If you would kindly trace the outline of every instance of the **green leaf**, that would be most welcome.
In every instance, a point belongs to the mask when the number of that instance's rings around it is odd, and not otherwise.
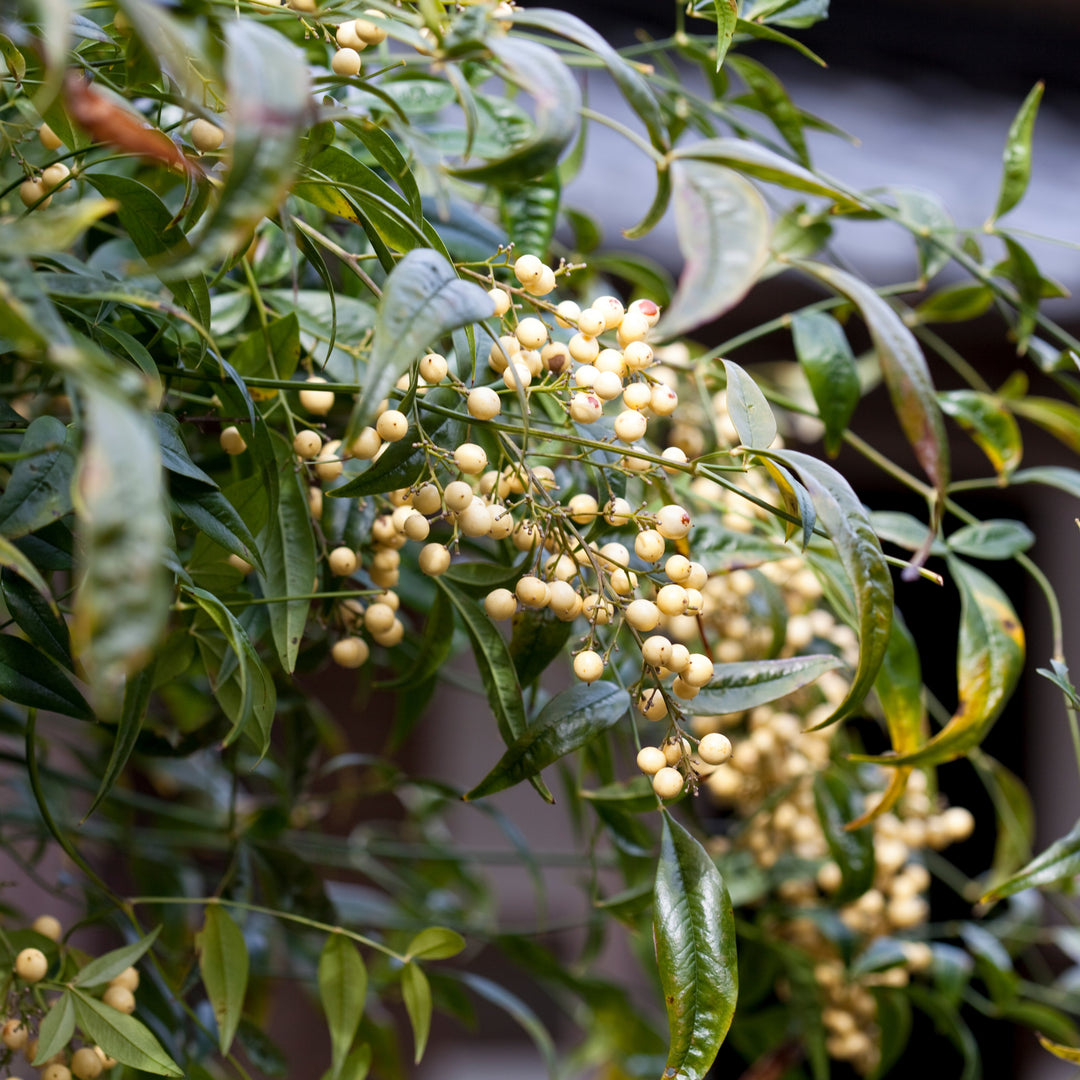
[[[500,218],[510,240],[518,251],[532,253],[543,259],[548,250],[554,231],[560,208],[561,186],[557,169],[545,176],[528,183],[501,188],[499,192],[499,204]]]
[[[447,959],[457,955],[467,946],[465,940],[458,932],[442,927],[429,927],[419,932],[410,942],[405,952],[406,957],[410,960],[436,960]]]
[[[37,1041],[37,1054],[31,1064],[43,1069],[50,1058],[66,1048],[75,1032],[75,1004],[71,993],[63,992],[51,1005],[40,1024]],[[29,1050],[27,1056],[29,1060]]]
[[[223,492],[207,488],[177,479],[171,484],[170,496],[177,510],[201,532],[227,551],[237,555],[263,572],[265,568],[255,540],[240,514]]]
[[[0,533],[11,540],[31,533],[71,511],[71,483],[75,468],[75,436],[55,417],[43,416],[32,421],[23,437],[19,450],[23,456],[16,463],[0,501]]]
[[[857,306],[870,332],[894,409],[920,463],[942,499],[949,480],[949,449],[942,416],[926,360],[915,337],[885,300],[871,287],[848,273],[820,263],[799,261],[794,264],[850,300]]]
[[[283,440],[275,439],[273,446],[280,482],[280,490],[276,508],[257,540],[266,570],[260,577],[264,594],[272,602],[267,605],[273,639],[282,666],[287,673],[293,671],[306,624],[310,601],[302,599],[275,599],[307,595],[311,592],[317,569],[317,555],[305,485],[296,471],[291,449]]]
[[[721,70],[724,60],[731,45],[738,20],[738,5],[737,0],[714,0],[715,16],[717,24],[716,67],[717,73]]]
[[[706,159],[680,158],[671,162],[678,241],[685,264],[676,292],[655,333],[664,340],[681,336],[718,317],[738,302],[754,284],[767,260],[770,228],[767,208],[759,192],[736,172]]]
[[[754,380],[741,366],[724,358],[722,362],[726,376],[726,406],[729,416],[743,446],[748,448],[759,449],[768,448],[777,436],[776,422],[770,406]]]
[[[938,400],[943,412],[954,419],[968,433],[990,461],[999,476],[1006,477],[1019,465],[1023,452],[1022,436],[1018,424],[999,399],[993,395],[970,390],[955,390],[939,393]]]
[[[957,666],[959,703],[956,711],[945,727],[919,749],[902,755],[875,758],[859,756],[855,760],[872,760],[882,764],[923,766],[940,764],[962,756],[978,745],[987,734],[1014,690],[1024,664],[1025,651],[1023,630],[1006,595],[989,576],[950,555],[949,568],[961,594],[961,619]]]
[[[5,604],[10,616],[36,647],[69,670],[72,666],[69,635],[67,623],[59,614],[47,589],[42,592],[28,578],[13,571],[5,550],[10,546],[0,538],[0,563],[5,564],[0,579]],[[27,562],[26,556],[11,545],[11,551]],[[44,583],[35,569],[35,575],[43,588]]]
[[[72,989],[78,1026],[90,1042],[95,1043],[109,1056],[131,1068],[158,1075],[182,1077],[184,1073],[166,1053],[150,1030],[132,1016],[119,1012],[79,989]]]
[[[837,904],[850,902],[865,893],[873,884],[875,869],[873,841],[873,829],[861,828],[849,829],[848,825],[859,817],[861,809],[861,795],[838,770],[832,768],[814,777],[814,797],[818,815],[832,857],[842,871],[842,884],[833,897]]]
[[[155,660],[140,672],[128,679],[110,756],[96,794],[83,817],[83,821],[90,817],[110,792],[122,773],[142,731],[146,712],[153,687],[157,664]]]
[[[110,951],[94,959],[81,968],[69,985],[85,988],[90,988],[103,985],[136,963],[152,946],[161,928],[157,926],[153,931],[133,943]]]
[[[365,1043],[349,1054],[343,1063],[340,1071],[337,1075],[337,1080],[366,1080],[372,1063],[373,1052],[370,1045]],[[323,1076],[322,1080],[336,1080],[333,1071],[327,1071]]]
[[[871,511],[870,520],[875,532],[882,541],[890,543],[910,551],[916,551],[925,544],[928,530],[927,525],[911,515],[895,511]],[[937,555],[947,555],[947,549],[942,541],[936,540],[931,547],[931,553]]]
[[[1028,94],[1009,128],[1003,158],[1003,171],[996,208],[990,220],[991,223],[1017,205],[1026,193],[1031,173],[1032,143],[1033,132],[1038,110],[1044,92],[1044,83],[1039,80]]]
[[[85,699],[58,665],[31,643],[12,635],[0,634],[0,695],[17,704],[54,712],[84,720],[93,720],[93,713]]]
[[[948,247],[934,241],[941,240],[952,242],[955,236],[956,226],[943,201],[936,194],[912,188],[890,188],[896,201],[900,221],[907,226],[915,240],[920,272],[920,284],[924,284],[935,276],[952,260]]]
[[[367,987],[367,970],[362,958],[354,943],[343,934],[331,933],[327,938],[318,964],[318,981],[320,998],[330,1033],[332,1053],[332,1063],[329,1075],[335,1079],[343,1075],[348,1078],[347,1058],[364,1010]]]
[[[232,1043],[242,1014],[249,974],[249,954],[243,934],[230,915],[219,903],[207,904],[204,925],[196,939],[201,977],[218,1026],[219,1048],[222,1054],[227,1053]]]
[[[1038,483],[1057,488],[1080,499],[1080,471],[1062,466],[1044,466],[1025,469],[1012,474],[1009,482],[1015,484],[1030,483]]]
[[[654,811],[657,806],[656,796],[649,777],[639,776],[628,781],[611,783],[597,789],[580,791],[580,795],[591,802],[611,806],[618,810],[630,812],[641,812]]]
[[[750,37],[771,42],[777,44],[781,44],[794,49],[806,58],[823,67],[827,66],[825,61],[816,53],[799,40],[763,24],[741,18],[737,20],[736,28],[737,32],[745,34]]]
[[[939,290],[915,306],[914,312],[919,323],[924,324],[964,322],[978,318],[988,311],[993,302],[994,295],[989,286],[979,283],[975,284],[964,283],[948,286]]]
[[[797,313],[791,320],[791,329],[797,358],[806,376],[817,407],[819,416],[825,427],[825,449],[830,456],[837,456],[842,442],[842,436],[848,425],[860,398],[860,385],[854,356],[843,329],[834,317],[824,312]]]
[[[843,662],[839,657],[824,654],[758,661],[740,661],[718,665],[717,676],[690,701],[683,703],[683,709],[693,715],[722,715],[740,712],[777,700],[813,682],[824,673],[841,666]]]
[[[111,707],[126,677],[145,666],[166,623],[171,595],[162,563],[167,537],[158,436],[149,418],[122,401],[89,386],[85,388],[87,425],[77,482],[79,497],[78,531],[83,567],[82,581],[76,597],[72,637],[100,707]]]
[[[981,899],[982,903],[1003,899],[1029,888],[1040,888],[1080,874],[1080,820],[1067,835],[1057,840],[1015,874],[988,891]]]
[[[738,991],[738,979],[734,919],[730,900],[719,871],[700,844],[664,811],[661,851],[655,882],[653,930],[658,968],[668,1017],[670,1040],[665,1077],[701,1080],[709,1070],[726,1035],[734,1013]]]
[[[260,327],[245,334],[228,356],[227,361],[243,378],[258,378],[290,379],[296,370],[301,353],[300,330],[299,319],[295,311],[280,318],[270,320],[264,330]],[[243,418],[238,418],[243,433]]]
[[[463,797],[467,800],[474,800],[505,789],[535,775],[567,754],[585,745],[598,735],[620,721],[628,712],[630,705],[629,694],[610,682],[577,685],[557,695],[546,704],[534,721],[508,748],[500,760],[484,779]]]
[[[1009,519],[992,519],[964,526],[949,536],[946,541],[949,548],[955,553],[978,559],[994,560],[1009,559],[1029,549],[1037,539],[1029,528],[1021,522]]]
[[[864,508],[845,479],[829,466],[806,454],[795,451],[768,452],[769,456],[780,460],[798,473],[813,498],[820,519],[828,531],[852,588],[860,648],[858,663],[847,695],[825,724],[833,723],[853,713],[872,687],[884,657],[892,623],[893,597],[892,580],[877,537]]]
[[[994,805],[997,821],[997,835],[990,879],[991,884],[1000,883],[1030,860],[1034,835],[1034,810],[1031,797],[1023,783],[1017,776],[998,761],[983,754],[972,756]]]
[[[803,129],[804,122],[801,112],[795,107],[783,85],[773,72],[755,60],[743,55],[735,55],[729,58],[729,67],[735,70],[748,87],[750,94],[749,104],[755,105],[772,123],[803,166],[809,168],[810,162]]]
[[[380,401],[385,398],[399,377],[424,351],[428,343],[435,342],[450,330],[490,317],[495,303],[479,285],[459,279],[453,265],[430,248],[407,252],[387,278],[378,312],[363,394],[352,415],[346,442],[350,441],[373,416]]]
[[[535,126],[530,138],[504,155],[480,165],[448,169],[451,176],[478,183],[521,183],[550,172],[577,135],[582,104],[581,92],[571,71],[554,50],[545,45],[515,37],[489,37],[485,43],[510,81],[526,90],[534,98],[536,110]]]
[[[402,970],[402,995],[414,1036],[415,1050],[414,1063],[419,1064],[423,1056],[430,1031],[432,1004],[430,985],[425,974],[417,964],[408,962]]]
[[[911,1004],[905,993],[875,987],[873,991],[877,1006],[877,1016],[881,1037],[881,1057],[877,1065],[870,1075],[873,1080],[880,1080],[888,1074],[908,1046],[912,1027]]]
[[[1009,401],[1008,406],[1015,414],[1041,427],[1075,452],[1080,453],[1080,408],[1067,402],[1051,398],[1036,396],[1028,396],[1023,398]]]
[[[415,660],[411,667],[395,679],[381,684],[381,688],[416,687],[437,676],[453,649],[454,609],[445,592],[437,591],[433,602],[428,612],[423,636],[420,641]]]
[[[1076,1064],[1080,1064],[1080,1049],[1069,1047],[1053,1041],[1037,1031],[1037,1037],[1042,1047],[1057,1058]]]
[[[521,687],[529,687],[562,652],[572,633],[572,623],[560,620],[548,609],[523,609],[514,615],[509,650]]]

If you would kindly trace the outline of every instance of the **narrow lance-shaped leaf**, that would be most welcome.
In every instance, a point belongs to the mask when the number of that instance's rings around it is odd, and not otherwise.
[[[848,273],[819,263],[797,261],[796,265],[853,302],[859,309],[872,337],[883,375],[903,430],[914,450],[917,458],[942,499],[949,480],[949,451],[943,419],[925,357],[916,339],[897,314],[869,285]]]
[[[671,163],[678,241],[686,264],[676,292],[656,331],[657,337],[665,340],[686,334],[722,314],[736,304],[754,284],[767,260],[770,235],[769,214],[760,193],[747,181],[733,170],[706,160],[678,159]]]
[[[0,634],[0,695],[19,705],[51,711],[84,720],[93,719],[93,711],[64,671],[43,652],[38,650],[32,643],[14,635]]]
[[[402,970],[402,995],[413,1032],[415,1048],[414,1063],[419,1064],[423,1057],[430,1031],[432,1011],[432,999],[430,985],[426,976],[418,964],[409,961]]]
[[[330,1033],[332,1054],[331,1078],[340,1076],[358,1027],[364,1008],[367,985],[367,972],[362,958],[354,943],[342,934],[333,932],[328,937],[321,954],[318,969],[318,981],[320,997]]]
[[[717,26],[716,69],[719,73],[732,42],[738,19],[738,5],[737,0],[714,0]]]
[[[105,1054],[134,1069],[158,1075],[182,1077],[184,1072],[170,1058],[151,1031],[140,1021],[107,1005],[77,987],[71,990],[73,997],[78,1027],[89,1041],[101,1047]]]
[[[75,468],[75,444],[66,427],[54,417],[44,416],[33,420],[27,428],[20,445],[21,458],[16,462],[0,502],[0,534],[10,539],[16,539],[34,531],[68,513],[71,508],[71,483]]]
[[[704,1080],[730,1027],[739,990],[734,920],[730,899],[718,869],[700,844],[665,812],[659,861],[654,891],[654,938],[670,1033],[670,1044],[664,1077],[674,1080]]]
[[[39,649],[70,670],[72,665],[69,633],[66,621],[61,616],[48,590],[35,567],[20,550],[0,537],[0,564],[5,565],[0,579],[5,604],[9,614],[16,624]],[[27,565],[16,569],[14,556]],[[36,582],[28,575],[31,570]]]
[[[798,313],[791,320],[791,329],[797,358],[808,380],[821,420],[825,427],[825,449],[828,454],[835,457],[841,446],[842,438],[860,398],[860,385],[854,356],[844,330],[834,317],[824,312]]]
[[[1029,888],[1039,888],[1080,874],[1080,820],[1067,835],[1054,842],[1018,872],[986,893],[982,899],[984,903],[1005,898]]]
[[[847,695],[825,724],[833,723],[853,713],[873,686],[885,654],[892,622],[893,600],[892,580],[878,539],[865,510],[847,481],[828,465],[806,454],[795,451],[767,452],[795,470],[811,494],[821,521],[828,532],[851,584],[859,639],[859,660]]]
[[[1007,477],[1020,463],[1023,452],[1022,436],[1016,420],[996,396],[971,390],[956,390],[939,393],[938,398],[943,412],[952,418],[967,432],[989,460],[1000,477]]]
[[[248,980],[249,964],[248,950],[243,934],[227,911],[220,904],[209,904],[206,909],[204,926],[197,938],[200,972],[218,1027],[220,1052],[227,1053],[231,1045],[241,1018]]]
[[[70,993],[65,992],[53,1002],[40,1024],[37,1041],[37,1052],[31,1063],[36,1067],[44,1068],[49,1059],[57,1053],[65,1050],[75,1031],[75,1009],[73,997]]]
[[[1044,84],[1041,80],[1034,86],[1021,106],[1009,129],[1004,151],[1002,179],[995,211],[990,220],[991,223],[1017,205],[1025,194],[1030,180],[1033,132],[1038,110],[1044,92]]]
[[[1030,529],[1021,522],[1009,519],[992,519],[963,526],[947,538],[947,545],[953,552],[973,558],[989,560],[1010,559],[1025,551],[1033,545],[1036,538]]]
[[[989,576],[954,557],[949,557],[949,569],[961,595],[961,620],[957,662],[957,676],[959,703],[956,711],[944,728],[919,749],[901,755],[858,759],[893,765],[937,765],[962,756],[981,743],[1013,692],[1023,667],[1025,653],[1024,634],[1013,607],[1005,594]]]
[[[873,884],[875,866],[872,830],[863,829],[853,830],[847,826],[857,818],[860,801],[856,791],[849,781],[834,768],[817,775],[814,781],[814,797],[818,815],[832,858],[840,868],[842,875],[841,884],[834,897],[837,903],[850,902],[865,893]]]
[[[1041,1033],[1037,1033],[1037,1037],[1042,1047],[1057,1058],[1075,1064],[1080,1064],[1080,1049],[1066,1046],[1053,1041]]]
[[[390,391],[399,377],[421,355],[428,342],[434,342],[451,330],[490,317],[495,303],[480,286],[460,279],[452,265],[444,257],[429,249],[415,249],[403,257],[386,280],[376,322],[363,393],[350,420],[347,442],[373,417],[378,404]]]
[[[739,661],[718,665],[716,677],[691,700],[682,704],[684,710],[693,715],[720,715],[745,711],[776,700],[814,681],[824,673],[841,666],[843,662],[838,656],[821,654],[759,661]]]
[[[109,951],[86,964],[71,981],[71,985],[86,988],[103,985],[137,962],[152,946],[161,928],[157,927],[150,933],[128,945]]]
[[[768,448],[776,438],[777,432],[776,421],[768,402],[754,380],[740,365],[724,358],[722,362],[726,375],[726,409],[743,447],[761,449]]]
[[[406,956],[410,959],[432,960],[447,959],[457,955],[466,947],[465,939],[457,932],[447,928],[435,926],[427,928],[419,932],[410,942],[406,950]]]
[[[629,709],[630,699],[626,691],[608,682],[598,682],[591,684],[579,684],[551,699],[530,726],[509,746],[501,759],[484,779],[463,797],[467,800],[474,800],[504,789],[537,774],[544,768],[587,743],[622,719]]]

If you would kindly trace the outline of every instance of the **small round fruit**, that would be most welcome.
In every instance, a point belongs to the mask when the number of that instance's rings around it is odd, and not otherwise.
[[[700,687],[706,686],[713,679],[714,669],[713,663],[706,655],[699,653],[692,653],[682,675],[683,680],[691,686]]]
[[[545,296],[554,290],[556,286],[556,280],[554,272],[550,267],[544,266],[539,278],[534,281],[524,285],[525,290],[531,295],[540,297]]]
[[[442,505],[442,499],[437,487],[430,483],[424,483],[413,496],[412,505],[419,513],[430,516],[440,512]]]
[[[303,460],[310,460],[317,456],[322,446],[322,441],[318,433],[312,430],[301,430],[297,434],[293,442],[294,453]]]
[[[645,562],[656,562],[663,556],[665,548],[665,541],[663,536],[656,530],[647,529],[639,532],[635,539],[634,546],[635,553]]]
[[[541,320],[533,317],[528,317],[520,321],[515,329],[515,335],[524,349],[539,349],[546,343],[548,335],[547,327]]]
[[[43,122],[38,129],[38,137],[43,147],[48,150],[54,150],[58,149],[63,145],[62,141],[48,124]]]
[[[513,592],[505,588],[497,588],[486,595],[484,602],[485,610],[490,618],[497,621],[501,621],[513,617],[517,609],[517,600]]]
[[[662,750],[654,746],[645,746],[637,753],[636,762],[639,770],[646,775],[653,776],[667,765],[666,758]]]
[[[333,440],[325,445],[314,460],[314,470],[321,481],[328,482],[337,478],[343,472],[343,463],[341,459],[341,445],[339,440]]]
[[[572,520],[578,524],[590,524],[599,513],[599,506],[595,497],[587,493],[580,493],[571,497],[565,506]]]
[[[623,390],[622,380],[616,372],[610,371],[600,371],[594,380],[592,389],[596,396],[605,401],[613,400],[621,394]]]
[[[449,369],[448,362],[442,355],[435,353],[430,353],[421,358],[419,365],[419,372],[422,378],[429,384],[437,384],[447,377]]]
[[[656,414],[662,416],[670,416],[678,406],[678,396],[674,390],[662,384],[657,384],[652,388],[649,408]]]
[[[314,415],[325,415],[329,413],[335,404],[335,394],[328,390],[320,390],[306,389],[299,392],[299,400],[301,405],[305,410]],[[309,386],[315,384],[322,384],[327,381],[319,376],[311,376],[305,381]]]
[[[515,592],[517,598],[524,606],[532,608],[544,608],[550,600],[550,589],[547,583],[533,575],[525,575],[516,583]]]
[[[668,504],[660,508],[656,515],[656,529],[667,539],[681,539],[686,537],[690,530],[692,522],[689,513],[681,506],[674,504]]]
[[[26,1044],[29,1037],[29,1031],[21,1019],[11,1018],[6,1021],[0,1031],[0,1039],[7,1048],[13,1050],[21,1049]]]
[[[563,328],[570,328],[577,320],[581,312],[580,306],[575,302],[571,300],[566,300],[559,303],[556,307],[556,321],[557,325]]]
[[[409,424],[408,419],[404,413],[394,409],[387,409],[376,419],[376,431],[382,439],[388,442],[397,442],[404,438],[407,433]]]
[[[39,209],[45,209],[51,201],[52,195],[46,196],[47,189],[41,178],[24,180],[19,187],[19,196],[26,208],[35,207]]]
[[[950,838],[954,843],[964,841],[972,835],[975,825],[975,820],[970,810],[960,805],[947,808],[942,815],[942,822]]]
[[[666,665],[671,656],[672,642],[664,635],[652,635],[643,642],[641,651],[644,662],[655,669]]]
[[[650,327],[655,326],[659,319],[660,315],[660,307],[651,299],[642,298],[634,301],[629,306],[628,311],[642,315],[646,320]]]
[[[689,684],[680,675],[673,680],[671,691],[682,700],[691,700],[699,694],[700,688]]]
[[[487,536],[491,529],[492,519],[487,505],[481,497],[474,496],[469,505],[457,514],[456,524],[460,532],[465,536],[477,538]]]
[[[215,124],[200,117],[193,122],[190,131],[191,142],[200,153],[207,153],[218,149],[222,144],[224,137],[224,131]]]
[[[584,650],[576,655],[573,662],[573,670],[577,678],[586,683],[591,683],[599,679],[603,675],[604,665],[602,657],[593,650]]]
[[[346,577],[352,575],[360,563],[354,550],[344,545],[333,549],[329,554],[327,559],[330,570],[335,576]]]
[[[665,562],[665,573],[672,582],[685,585],[692,573],[692,562],[680,553],[672,556]]]
[[[479,445],[471,443],[463,443],[456,448],[454,452],[455,462],[460,470],[469,475],[480,475],[487,467],[488,461],[486,453]]]
[[[40,1074],[41,1080],[72,1080],[72,1073],[65,1065],[59,1064],[52,1064],[45,1068]]]
[[[617,328],[621,323],[625,315],[625,310],[621,301],[616,296],[606,295],[594,299],[589,307],[603,316],[605,321],[605,328],[609,330]]]
[[[364,626],[369,633],[376,634],[384,633],[392,627],[396,615],[393,608],[388,604],[377,602],[369,605],[364,614]]]
[[[55,942],[59,941],[62,935],[62,926],[59,920],[55,916],[48,914],[42,914],[37,917],[31,925],[31,929]]]
[[[406,517],[402,531],[409,539],[417,542],[426,540],[430,532],[430,525],[425,516],[414,510]]]
[[[79,1080],[94,1080],[102,1074],[103,1065],[100,1059],[93,1049],[89,1047],[81,1047],[72,1055],[71,1064],[71,1073]]]
[[[366,47],[366,43],[356,34],[355,20],[350,20],[339,25],[334,37],[339,48],[350,48],[360,52]]]
[[[337,665],[347,669],[355,669],[360,667],[368,660],[370,653],[369,645],[362,638],[356,637],[348,637],[335,642],[331,650],[332,659]]]
[[[653,775],[652,784],[654,791],[661,799],[668,800],[676,797],[683,791],[684,779],[682,775],[677,769],[666,765]]]
[[[631,343],[644,339],[650,328],[648,321],[644,316],[636,312],[628,312],[618,326],[617,337],[620,345],[625,346]]]
[[[524,285],[538,281],[544,269],[544,264],[536,255],[526,254],[519,257],[514,263],[513,271],[519,282]]]
[[[222,450],[231,457],[244,453],[247,449],[247,444],[237,427],[232,425],[221,430],[219,439]]]
[[[365,17],[355,20],[355,32],[367,45],[375,45],[381,43],[387,37],[387,31],[380,23],[386,20],[386,16],[383,12],[376,9],[366,9],[363,13]]]
[[[652,630],[658,625],[660,618],[660,612],[656,604],[646,599],[635,599],[626,607],[625,618],[629,625],[640,632],[647,632]]]
[[[647,420],[641,412],[628,408],[617,416],[614,423],[615,434],[623,442],[632,443],[643,437],[647,429]]]
[[[648,720],[659,721],[667,715],[667,704],[659,688],[643,691],[637,702],[637,708]]]
[[[583,392],[573,394],[570,405],[570,416],[576,423],[587,424],[593,423],[600,419],[603,414],[603,405],[601,400],[596,394]]]
[[[68,179],[70,175],[70,170],[67,165],[61,162],[57,162],[43,169],[41,180],[47,190],[66,190],[70,185]]]
[[[422,548],[418,557],[419,566],[422,572],[429,576],[436,577],[441,575],[449,568],[451,561],[451,555],[446,547],[437,543],[429,543]]]
[[[604,314],[590,307],[582,311],[578,318],[577,323],[580,333],[591,338],[597,338],[606,328],[606,320]]]
[[[651,346],[643,341],[635,341],[626,345],[623,351],[624,363],[629,371],[642,371],[649,367],[654,359],[654,352]]]
[[[633,509],[625,498],[617,497],[607,503],[604,509],[604,517],[608,524],[617,527],[624,525],[631,520]]]
[[[502,288],[498,287],[494,287],[487,291],[495,306],[494,315],[500,318],[509,311],[511,304],[511,300],[510,295]]]
[[[673,583],[664,586],[657,592],[656,603],[658,607],[665,615],[674,616],[683,614],[686,609],[686,589],[681,585]]]
[[[349,77],[359,74],[362,66],[362,60],[359,52],[352,48],[347,47],[338,49],[334,54],[331,60],[331,67],[335,74],[342,76]]]
[[[580,363],[590,364],[598,357],[600,346],[596,339],[579,332],[572,337],[568,343],[567,347],[571,357]]]
[[[448,510],[455,512],[461,512],[471,503],[473,496],[473,489],[464,481],[459,480],[448,483],[444,490],[443,497],[444,504]]]
[[[128,989],[122,986],[110,985],[106,990],[102,998],[104,1003],[121,1012],[129,1015],[134,1012],[136,1004],[134,994]]]
[[[714,732],[705,735],[701,740],[698,746],[698,755],[703,763],[710,765],[719,766],[730,758],[732,750],[730,740],[722,733]]]
[[[133,966],[129,966],[109,981],[109,986],[119,986],[125,988],[133,993],[138,989],[140,981],[140,976],[138,970]]]
[[[43,979],[48,969],[48,963],[44,954],[36,948],[28,948],[19,952],[15,961],[14,969],[17,976],[27,982],[35,983]]]
[[[365,426],[359,433],[349,448],[350,455],[359,460],[370,460],[376,455],[383,444],[382,438],[373,427]]]

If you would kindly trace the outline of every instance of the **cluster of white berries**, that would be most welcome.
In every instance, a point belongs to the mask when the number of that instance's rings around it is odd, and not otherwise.
[[[68,166],[62,162],[56,162],[45,167],[38,175],[27,177],[20,185],[18,190],[20,199],[26,208],[42,210],[49,206],[55,193],[69,189],[72,174]],[[54,151],[62,147],[63,143],[50,126],[43,122],[38,128],[38,139],[46,150]]]
[[[15,958],[13,969],[15,980],[10,991],[7,1006],[7,1017],[0,1022],[0,1040],[4,1048],[0,1055],[0,1063],[9,1068],[13,1053],[21,1052],[27,1064],[32,1064],[38,1055],[39,1040],[36,1033],[44,1014],[29,989],[44,980],[49,970],[49,961],[40,949],[29,947],[20,951]],[[97,1044],[59,1050],[41,1066],[40,1079],[46,1080],[94,1080],[117,1065],[117,1060],[108,1056]],[[139,972],[133,967],[128,967],[109,982],[101,998],[102,1003],[129,1016],[135,1009],[134,992],[139,984]],[[62,925],[53,915],[41,914],[32,922],[30,929],[52,941],[59,942],[62,936]],[[19,1080],[11,1075],[8,1080]]]
[[[362,17],[347,21],[338,26],[335,37],[337,46],[331,60],[331,67],[334,73],[341,76],[351,77],[359,74],[362,67],[361,52],[370,45],[376,45],[385,40],[387,33],[385,25],[386,17],[382,12],[375,9],[369,9],[364,12]]]

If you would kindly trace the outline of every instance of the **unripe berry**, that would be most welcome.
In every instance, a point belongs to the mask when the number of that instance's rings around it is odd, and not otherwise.
[[[536,296],[546,296],[556,288],[556,280],[554,271],[545,265],[538,279],[524,285],[525,290],[531,295]]]
[[[579,392],[574,394],[570,406],[570,416],[576,423],[589,424],[599,420],[603,413],[603,406],[599,397],[592,393]]]
[[[97,1080],[103,1071],[103,1063],[93,1049],[89,1047],[81,1047],[72,1055],[71,1064],[71,1072],[77,1080]]]
[[[43,147],[48,150],[55,150],[59,148],[63,145],[61,139],[56,135],[48,124],[43,122],[38,129],[38,137]]]
[[[515,593],[518,599],[525,607],[540,608],[547,606],[550,596],[550,589],[547,583],[532,575],[527,575],[520,578],[515,587]]]
[[[228,426],[220,432],[219,440],[222,450],[230,456],[236,456],[246,451],[247,443],[236,426]]]
[[[376,431],[382,439],[388,442],[396,442],[404,438],[407,433],[409,424],[407,416],[398,410],[392,409],[387,409],[376,419]]]
[[[573,670],[577,678],[586,683],[591,683],[599,679],[603,675],[604,663],[602,657],[593,650],[584,650],[575,657],[573,663]]]
[[[484,602],[485,610],[490,618],[499,621],[511,618],[517,610],[517,600],[513,592],[505,588],[497,588],[486,595]]]
[[[589,493],[579,493],[571,498],[565,506],[572,520],[578,524],[590,524],[599,513],[598,501]]]
[[[449,567],[451,562],[450,552],[442,545],[435,543],[429,543],[422,548],[418,557],[418,563],[422,572],[429,576],[437,577],[444,573]]]
[[[0,1037],[5,1047],[11,1050],[18,1050],[25,1045],[29,1037],[29,1031],[21,1019],[11,1018],[6,1021],[0,1031]]]
[[[656,562],[663,556],[665,549],[665,539],[657,530],[647,529],[638,533],[634,543],[635,553],[645,562]]]
[[[698,746],[698,755],[705,764],[717,766],[722,764],[730,758],[732,750],[731,742],[723,733],[714,732],[705,735],[701,740]]]
[[[43,979],[48,969],[48,963],[44,954],[36,948],[27,948],[18,953],[15,960],[14,970],[18,977],[29,983],[35,983]]]
[[[369,658],[370,652],[368,645],[361,637],[347,637],[335,642],[331,650],[332,659],[338,665],[347,669],[353,669],[361,667]]]
[[[544,264],[536,255],[526,254],[518,257],[513,266],[513,271],[519,282],[524,285],[538,281],[544,269]]]
[[[190,130],[190,137],[192,144],[201,154],[217,150],[222,144],[224,137],[222,129],[215,124],[202,118],[197,118],[193,123]]]
[[[660,619],[660,611],[653,602],[645,599],[636,599],[627,606],[625,613],[625,619],[633,628],[641,632],[648,632],[656,627]]]
[[[102,997],[102,1001],[113,1008],[128,1015],[134,1012],[136,1004],[134,994],[125,987],[117,985],[109,985]]]
[[[666,759],[662,750],[654,746],[644,746],[637,754],[636,762],[640,771],[646,775],[653,776],[667,765]]]
[[[665,700],[659,689],[645,690],[638,699],[637,708],[648,720],[659,721],[667,715],[667,708]]]
[[[643,437],[647,429],[647,420],[641,412],[629,409],[617,415],[614,425],[615,434],[623,442],[632,443]]]
[[[547,340],[548,336],[547,326],[539,319],[532,317],[521,319],[515,330],[515,335],[523,348],[533,350],[541,348]]]
[[[596,339],[579,332],[572,337],[567,346],[570,356],[580,363],[591,364],[599,354],[600,348]]]
[[[355,551],[348,547],[342,546],[334,549],[330,552],[327,559],[329,568],[334,575],[341,577],[349,576],[355,572],[359,564]]]
[[[652,783],[654,791],[661,799],[668,800],[676,797],[682,792],[684,784],[684,778],[678,770],[666,765],[653,776]]]
[[[55,942],[59,941],[62,935],[62,926],[59,920],[54,916],[47,914],[42,914],[37,917],[31,925],[31,929],[45,937]]]
[[[604,314],[590,307],[581,312],[577,321],[578,329],[581,334],[591,338],[597,338],[606,328],[606,320]]]
[[[465,509],[471,502],[473,498],[473,490],[467,482],[458,480],[447,484],[444,490],[443,497],[444,504],[447,509],[454,512],[459,512]]]
[[[328,390],[320,390],[304,389],[299,392],[299,400],[301,405],[305,410],[314,415],[325,415],[329,413],[335,404],[335,394]],[[309,386],[315,384],[322,384],[326,382],[323,377],[312,375],[305,381]]]
[[[419,365],[419,372],[421,377],[430,384],[437,384],[447,377],[449,369],[448,362],[442,355],[435,353],[430,353],[421,358]]]
[[[293,441],[293,449],[297,456],[304,460],[309,460],[317,456],[323,444],[320,437],[314,430],[300,430]]]
[[[581,313],[581,309],[578,304],[571,300],[567,300],[559,303],[556,308],[556,321],[557,325],[563,328],[570,328],[577,320]]]
[[[668,504],[660,508],[656,515],[656,529],[667,539],[681,539],[686,537],[690,530],[692,522],[689,514],[684,508],[676,504]]]
[[[643,642],[641,651],[644,662],[655,669],[666,665],[671,655],[672,643],[668,638],[662,635],[652,635]]]

